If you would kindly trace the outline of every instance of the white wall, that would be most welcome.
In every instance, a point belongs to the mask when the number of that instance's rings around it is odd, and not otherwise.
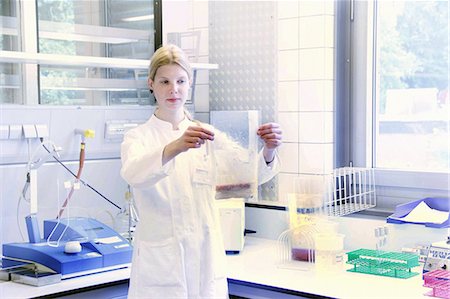
[[[279,201],[285,201],[286,194],[294,191],[294,180],[298,175],[323,174],[330,173],[333,168],[333,115],[334,93],[334,1],[278,1],[278,28],[277,32],[278,44],[278,119],[284,131],[284,143],[280,151],[281,159],[289,163],[284,163],[279,178]]]

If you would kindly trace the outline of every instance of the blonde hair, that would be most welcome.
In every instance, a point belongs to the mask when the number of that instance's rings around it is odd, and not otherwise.
[[[158,68],[165,65],[176,64],[185,70],[188,75],[189,81],[193,80],[192,79],[192,72],[190,64],[185,54],[182,49],[175,45],[172,44],[168,44],[163,46],[156,50],[151,59],[149,69],[149,79],[154,80]]]
[[[185,54],[182,49],[175,45],[171,44],[166,45],[162,46],[156,50],[151,59],[149,68],[149,72],[148,78],[154,81],[158,68],[165,65],[175,64],[179,66],[187,72],[188,78],[191,83],[192,79],[192,70],[189,62]],[[193,120],[192,115],[184,108],[184,113],[189,120]],[[155,102],[156,104],[156,97]]]

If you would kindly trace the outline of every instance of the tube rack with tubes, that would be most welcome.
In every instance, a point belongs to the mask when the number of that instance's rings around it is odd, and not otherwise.
[[[450,272],[445,270],[437,269],[423,274],[424,286],[433,289],[424,295],[435,297],[450,299]]]
[[[417,254],[391,252],[378,250],[360,249],[347,253],[348,258],[347,263],[353,265],[353,268],[346,270],[349,272],[355,272],[369,274],[399,278],[409,278],[419,274],[410,270],[419,265]]]

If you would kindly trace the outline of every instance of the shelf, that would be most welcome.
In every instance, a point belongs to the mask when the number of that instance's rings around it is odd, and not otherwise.
[[[39,20],[39,38],[46,39],[73,41],[116,44],[133,43],[141,41],[146,41],[150,40],[150,31],[146,30],[130,29],[104,26],[69,23]],[[19,36],[18,24],[18,20],[16,17],[0,16],[0,22],[3,26],[1,35]]]
[[[149,66],[149,60],[135,59],[112,58],[102,57],[82,56],[51,54],[33,53],[10,51],[0,51],[0,62],[5,63],[18,63],[33,64],[57,66],[88,67],[114,68],[127,69],[143,69],[147,70]],[[191,66],[193,70],[207,70],[218,69],[218,64],[198,63],[192,63]]]
[[[59,78],[51,78],[41,77],[41,90],[86,90],[109,91],[122,91],[129,90],[148,89],[148,85],[147,80],[140,80],[118,79],[94,78],[67,78],[63,80],[59,80]]]

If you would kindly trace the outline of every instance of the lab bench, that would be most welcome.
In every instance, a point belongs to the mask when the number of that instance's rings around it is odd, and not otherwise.
[[[418,267],[412,269],[420,275],[407,279],[403,279],[348,272],[344,270],[351,267],[351,265],[345,265],[345,269],[331,272],[319,271],[305,271],[298,269],[287,269],[279,266],[277,251],[277,241],[246,236],[244,251],[234,255],[227,255],[227,260],[230,294],[241,297],[252,298],[330,298],[431,298],[424,295],[430,290],[424,287],[421,274],[422,268]],[[59,294],[67,298],[80,298],[88,294],[100,298],[125,298],[124,293],[127,287],[127,280],[130,274],[130,269],[117,270],[65,280],[57,284],[40,287],[36,287],[10,282],[0,282],[0,298],[25,298],[45,296],[53,294]],[[68,295],[68,292],[90,292]]]
[[[294,298],[294,296],[309,298],[319,297],[344,298],[406,298],[410,299],[417,298],[431,298],[424,295],[431,289],[423,287],[422,273],[422,267],[417,267],[412,270],[420,274],[410,278],[404,279],[349,272],[345,271],[353,266],[345,265],[343,270],[323,271],[302,271],[300,267],[296,269],[287,269],[279,266],[277,250],[277,241],[250,237],[246,237],[245,248],[239,255],[227,256],[227,264],[229,268],[230,288],[230,294],[251,298]]]

